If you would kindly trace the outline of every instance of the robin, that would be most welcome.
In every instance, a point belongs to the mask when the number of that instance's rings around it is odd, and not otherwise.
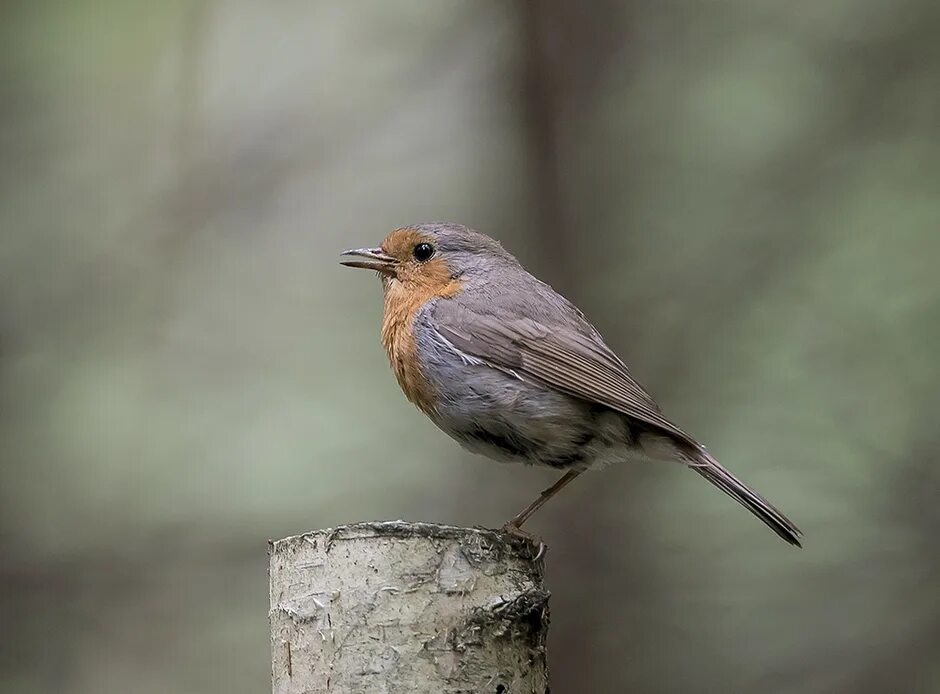
[[[458,224],[434,223],[402,227],[389,234],[379,247],[344,251],[343,265],[377,271],[385,291],[381,338],[395,376],[406,397],[461,446],[496,460],[544,465],[565,471],[559,480],[505,525],[515,531],[538,509],[585,470],[631,459],[673,460],[685,464],[748,509],[786,542],[799,547],[801,531],[769,502],[723,467],[700,443],[669,420],[577,307],[532,275],[494,239]]]

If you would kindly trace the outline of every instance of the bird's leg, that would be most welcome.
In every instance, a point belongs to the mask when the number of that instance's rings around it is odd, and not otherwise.
[[[518,531],[528,518],[532,515],[551,498],[584,471],[582,470],[570,470],[552,485],[546,489],[531,503],[504,526],[505,529],[510,531],[514,530]]]

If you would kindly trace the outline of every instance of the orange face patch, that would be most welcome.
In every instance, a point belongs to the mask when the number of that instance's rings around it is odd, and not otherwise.
[[[415,294],[414,300],[426,301],[437,296],[452,296],[458,289],[445,259],[439,253],[423,263],[414,257],[414,249],[420,244],[425,243],[434,246],[434,238],[409,227],[393,231],[381,244],[382,251],[396,258],[398,262],[395,268],[395,278],[411,293]]]
[[[385,307],[382,328],[382,341],[399,384],[408,399],[426,413],[431,413],[435,407],[433,395],[421,371],[417,356],[413,328],[415,315],[430,299],[452,297],[460,291],[461,285],[452,275],[445,258],[438,254],[423,262],[414,258],[414,249],[418,244],[427,243],[434,245],[434,239],[411,228],[394,230],[382,243],[383,252],[397,258],[394,277],[383,278],[385,293]]]

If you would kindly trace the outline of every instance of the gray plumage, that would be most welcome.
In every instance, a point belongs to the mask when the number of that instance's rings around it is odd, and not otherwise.
[[[539,464],[566,470],[580,470],[635,458],[675,460],[686,464],[751,511],[785,541],[799,546],[800,530],[775,507],[725,469],[694,438],[665,418],[653,398],[634,378],[578,308],[528,272],[497,241],[457,224],[428,224],[409,227],[433,242],[435,255],[443,259],[462,290],[451,296],[432,298],[415,315],[413,328],[421,370],[434,396],[435,406],[429,415],[440,428],[469,450],[500,460]]]
[[[465,287],[455,297],[432,300],[419,313],[414,324],[424,372],[438,398],[436,424],[468,449],[497,459],[526,462],[561,468],[585,468],[633,458],[670,458],[684,462],[754,513],[788,543],[798,544],[799,530],[782,513],[726,470],[692,437],[665,418],[657,404],[574,305],[528,272],[493,272],[493,262],[521,268],[517,260],[491,238],[452,224],[417,227],[436,236],[439,250]]]

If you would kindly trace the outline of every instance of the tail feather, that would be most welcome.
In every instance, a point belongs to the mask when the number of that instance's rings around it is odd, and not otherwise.
[[[802,547],[799,537],[803,534],[798,527],[761,495],[751,489],[720,464],[706,452],[700,449],[687,458],[687,462],[695,471],[745,507],[784,540],[792,545]]]

